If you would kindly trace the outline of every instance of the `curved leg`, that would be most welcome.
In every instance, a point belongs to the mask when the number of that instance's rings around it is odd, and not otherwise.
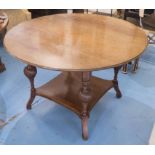
[[[82,87],[80,91],[80,96],[82,103],[81,122],[82,120],[82,135],[83,139],[87,140],[88,138],[88,120],[89,116],[88,107],[88,101],[90,100],[91,96],[91,90],[89,86],[90,79],[91,73],[92,72],[83,72],[82,75]]]
[[[4,72],[2,71],[6,70],[5,66],[2,62],[0,57],[0,72]]]
[[[87,140],[89,135],[88,134],[88,116],[86,116],[82,118],[82,136],[84,140]]]
[[[138,67],[139,58],[138,58],[134,60],[134,62],[133,66],[132,71],[135,72],[137,71]]]
[[[120,89],[119,89],[117,77],[118,77],[118,73],[122,66],[118,66],[120,67],[114,67],[114,74],[113,85],[114,89],[116,92],[116,96],[117,98],[121,98],[122,96]]]
[[[36,95],[36,92],[34,86],[34,77],[36,76],[37,72],[37,71],[36,67],[29,65],[25,67],[24,72],[25,76],[29,79],[31,86],[31,92],[30,97],[27,103],[27,107],[26,105],[27,109],[31,109],[32,105],[32,103]]]

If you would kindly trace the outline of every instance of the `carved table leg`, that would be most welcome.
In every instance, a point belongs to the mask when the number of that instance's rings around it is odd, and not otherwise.
[[[90,100],[91,96],[91,90],[89,84],[90,82],[91,72],[82,72],[82,87],[80,91],[80,96],[82,103],[82,111],[81,115],[82,127],[82,133],[83,139],[87,140],[88,138],[88,120],[89,116],[88,109],[88,101]]]
[[[31,109],[32,105],[32,103],[36,95],[36,91],[34,85],[34,77],[36,76],[37,72],[37,71],[36,67],[29,65],[25,67],[24,72],[25,76],[29,79],[31,86],[31,92],[30,97],[27,103],[27,109]]]
[[[119,89],[117,77],[118,77],[118,73],[122,66],[118,66],[120,67],[114,67],[114,74],[113,85],[115,86],[113,86],[116,92],[116,96],[117,98],[121,98],[122,96],[120,89]]]
[[[0,57],[0,72],[4,72],[2,71],[6,70],[5,66],[2,62]]]

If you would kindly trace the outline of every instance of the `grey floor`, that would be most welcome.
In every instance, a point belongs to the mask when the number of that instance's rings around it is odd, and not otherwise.
[[[148,144],[153,125],[155,122],[155,47],[151,46],[147,48],[145,53],[142,57],[140,63],[140,68],[136,74],[129,73],[125,75],[119,72],[119,83],[123,96],[121,99],[116,99],[114,90],[112,89],[103,97],[100,100],[91,113],[89,123],[89,138],[87,141],[83,141],[81,137],[81,126],[79,118],[73,113],[61,106],[56,104],[53,102],[40,97],[35,98],[33,109],[31,111],[27,111],[24,107],[29,96],[29,83],[23,73],[24,64],[22,62],[18,61],[6,53],[2,46],[0,49],[0,54],[4,63],[5,63],[7,70],[0,74],[0,120],[4,120],[5,124],[0,130],[0,144]],[[35,85],[37,86],[41,85],[57,75],[60,72],[38,69],[38,73],[35,80]],[[113,78],[113,70],[109,69],[104,71],[98,71],[93,73],[94,75],[102,78],[111,79]]]

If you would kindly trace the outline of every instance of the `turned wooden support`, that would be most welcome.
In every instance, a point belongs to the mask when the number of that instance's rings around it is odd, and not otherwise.
[[[82,133],[83,139],[87,140],[88,138],[88,119],[89,115],[88,110],[88,102],[91,98],[91,93],[90,82],[91,72],[82,72],[82,78],[81,83],[82,81],[82,86],[80,91],[80,95],[82,106],[81,118],[82,122]]]
[[[29,65],[27,65],[24,70],[24,72],[25,76],[29,79],[31,87],[31,92],[30,97],[27,103],[27,109],[31,109],[32,105],[32,103],[36,95],[36,91],[34,85],[34,79],[37,73],[37,71],[36,67]]]
[[[116,92],[116,96],[117,98],[121,98],[122,96],[120,89],[119,90],[118,82],[117,77],[118,79],[118,73],[122,66],[117,66],[119,67],[114,67],[114,74],[113,85],[114,89]]]
[[[0,57],[0,72],[4,72],[2,71],[6,70],[5,66],[2,62]]]

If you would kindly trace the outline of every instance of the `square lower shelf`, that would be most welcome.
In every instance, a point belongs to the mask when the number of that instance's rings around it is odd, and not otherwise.
[[[44,97],[56,102],[57,103],[62,105],[71,110],[80,116],[82,111],[82,106],[80,97],[81,81],[80,82],[81,77],[79,76],[82,74],[74,74],[70,72],[66,72],[62,73],[55,78],[51,80],[47,83],[40,87],[36,89],[36,95]],[[91,94],[91,98],[89,102],[88,103],[88,111],[90,112],[93,107],[97,102],[109,89],[113,87],[113,84],[111,80],[104,80],[100,78],[93,76],[92,75],[90,80]]]

